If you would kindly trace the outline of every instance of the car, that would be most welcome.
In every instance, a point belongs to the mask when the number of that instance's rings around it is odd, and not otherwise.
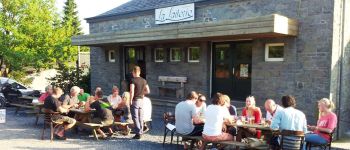
[[[23,102],[19,100],[19,97],[24,96],[28,96],[39,97],[41,92],[38,90],[36,90],[29,88],[23,84],[12,79],[4,77],[0,77],[0,107],[4,107],[3,101],[5,101],[5,105],[7,103],[19,102],[21,103]]]

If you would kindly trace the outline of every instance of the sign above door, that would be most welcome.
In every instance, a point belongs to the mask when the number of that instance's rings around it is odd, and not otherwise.
[[[155,12],[155,24],[163,24],[179,22],[190,21],[195,20],[195,8],[194,3],[189,4],[181,5],[169,7],[156,9]]]

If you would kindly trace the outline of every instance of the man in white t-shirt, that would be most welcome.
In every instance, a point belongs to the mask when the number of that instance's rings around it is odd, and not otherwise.
[[[276,114],[281,111],[283,110],[283,108],[277,104],[276,104],[274,100],[270,99],[267,99],[265,103],[266,117],[266,122],[267,120],[270,124],[272,120],[275,115]]]
[[[226,141],[233,140],[235,136],[231,134],[233,133],[227,133],[223,132],[223,128],[225,128],[224,123],[229,123],[230,115],[229,111],[228,110],[226,106],[225,108],[225,99],[224,99],[222,94],[220,93],[216,93],[213,98],[212,104],[208,106],[206,111],[205,114],[205,120],[206,122],[204,126],[203,135],[204,140],[209,141],[215,142],[220,141]]]

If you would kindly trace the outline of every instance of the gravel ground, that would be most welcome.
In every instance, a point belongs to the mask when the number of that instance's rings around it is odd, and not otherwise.
[[[7,108],[6,124],[0,124],[0,150],[15,149],[41,150],[52,149],[62,149],[66,150],[71,149],[87,149],[85,150],[104,149],[108,150],[111,149],[139,149],[146,150],[163,149],[162,143],[163,139],[163,129],[161,119],[154,118],[152,125],[153,127],[148,133],[144,135],[142,140],[133,140],[130,138],[134,135],[124,136],[117,136],[112,138],[108,140],[100,140],[98,141],[94,140],[93,136],[87,133],[83,133],[75,134],[75,132],[68,132],[67,134],[68,140],[64,141],[59,141],[55,140],[52,142],[50,142],[49,137],[49,130],[46,130],[47,134],[45,134],[45,140],[40,140],[43,123],[42,125],[43,120],[39,120],[38,126],[34,125],[35,119],[34,115],[29,115],[21,112],[17,115],[14,114],[14,108]],[[166,144],[164,149],[176,149],[175,145]],[[167,141],[170,141],[170,137],[168,137]]]
[[[26,150],[44,150],[51,149],[58,150],[81,149],[90,150],[99,149],[97,150],[104,149],[108,150],[111,149],[121,149],[126,150],[130,149],[137,150],[146,150],[165,149],[169,150],[176,149],[176,145],[170,145],[170,136],[167,137],[167,143],[164,147],[162,146],[163,136],[163,128],[161,119],[157,118],[153,118],[152,129],[148,133],[144,135],[142,140],[133,140],[130,138],[134,135],[124,136],[116,136],[108,140],[104,140],[96,141],[93,136],[88,133],[84,133],[80,132],[77,134],[71,131],[67,133],[68,140],[62,141],[55,140],[52,142],[50,142],[49,137],[49,130],[46,129],[45,140],[40,140],[43,123],[42,125],[43,120],[39,119],[39,124],[36,126],[34,123],[36,118],[32,115],[27,114],[21,111],[15,116],[13,108],[8,108],[7,110],[6,123],[0,125],[0,150],[13,150],[17,149]],[[347,150],[350,150],[350,139],[345,139],[332,143],[334,149],[335,147]],[[180,150],[183,146],[179,146]]]

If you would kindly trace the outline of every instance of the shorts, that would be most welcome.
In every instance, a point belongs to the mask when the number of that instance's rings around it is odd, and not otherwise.
[[[234,138],[231,134],[227,133],[223,133],[217,136],[208,136],[204,134],[202,136],[205,141],[213,142],[220,141],[229,141],[234,140]]]
[[[105,126],[108,126],[113,124],[114,122],[114,120],[104,120],[100,118],[93,118],[92,121],[92,123],[101,124]]]
[[[75,124],[76,122],[76,120],[67,116],[58,115],[54,115],[53,117],[52,115],[52,120],[54,123],[63,124],[61,123]]]

